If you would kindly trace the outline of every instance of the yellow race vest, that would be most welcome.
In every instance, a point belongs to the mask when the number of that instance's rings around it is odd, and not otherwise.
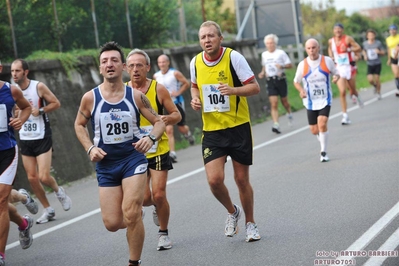
[[[234,95],[225,96],[221,95],[217,88],[220,82],[227,84],[232,87],[240,87],[242,85],[231,63],[230,56],[232,49],[226,47],[220,61],[214,66],[207,66],[203,60],[202,52],[195,57],[195,65],[197,85],[200,92],[200,97],[202,104],[202,109],[203,131],[214,131],[228,128],[232,128],[250,121],[249,110],[246,97],[242,97]]]
[[[169,152],[168,138],[165,131],[160,139],[154,144],[150,151],[146,153],[146,157],[149,159]],[[156,89],[157,83],[155,80],[151,80],[149,88],[145,94],[149,100],[153,109],[159,114],[163,114],[163,106],[161,106],[157,99],[157,93]],[[151,123],[140,113],[140,127],[142,132],[147,132],[147,133],[151,132],[152,127],[153,127]]]
[[[386,38],[386,44],[387,46],[390,50],[391,54],[387,56],[389,56],[393,57],[396,49],[397,49],[397,45],[399,44],[399,34],[394,35],[396,36],[390,36]]]

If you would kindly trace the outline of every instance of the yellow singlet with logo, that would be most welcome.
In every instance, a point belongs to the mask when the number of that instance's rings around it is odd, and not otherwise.
[[[146,154],[147,159],[148,158],[152,158],[166,153],[170,151],[169,150],[168,138],[165,132],[164,132],[161,137]],[[157,95],[156,90],[157,82],[151,79],[151,83],[145,95],[146,95],[150,102],[152,107],[155,111],[156,113],[161,114],[162,114],[163,110],[159,110],[159,107],[157,103]],[[151,123],[141,114],[140,115],[140,131],[142,132],[146,132],[143,134],[149,134],[151,131],[153,127]]]
[[[232,49],[226,48],[219,62],[213,66],[206,65],[202,58],[203,52],[197,55],[195,61],[196,75],[197,85],[200,92],[200,97],[202,104],[202,109],[203,131],[213,131],[236,127],[250,121],[249,110],[246,97],[242,97],[234,95],[226,96],[221,95],[217,88],[221,82],[233,87],[238,87],[242,85],[233,67],[232,68],[230,57]]]
[[[389,56],[394,57],[395,51],[397,48],[398,43],[399,45],[399,34],[394,35],[396,36],[390,36],[386,38],[386,44],[389,49],[390,49],[391,53]]]

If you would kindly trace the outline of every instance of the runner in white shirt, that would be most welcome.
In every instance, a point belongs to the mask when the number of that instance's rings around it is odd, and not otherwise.
[[[165,86],[169,92],[171,96],[173,101],[178,109],[182,117],[181,121],[177,123],[178,131],[186,138],[190,145],[195,145],[195,139],[191,132],[189,127],[186,123],[185,116],[185,104],[184,99],[182,94],[190,87],[190,83],[184,76],[181,72],[171,67],[170,66],[170,58],[165,54],[158,56],[157,63],[160,70],[155,73],[153,77],[157,82]],[[170,152],[169,154],[175,164],[177,161],[177,156],[175,150],[174,125],[166,125],[166,133],[168,137],[169,143]]]
[[[347,114],[346,90],[347,88],[350,90],[350,94],[355,96],[360,107],[363,107],[363,103],[361,100],[355,87],[355,76],[353,70],[353,66],[355,65],[355,61],[354,54],[361,52],[362,49],[358,43],[350,36],[344,34],[344,28],[342,24],[336,23],[333,29],[334,35],[329,41],[328,51],[329,55],[335,62],[340,75],[340,79],[337,83],[338,88],[340,93],[340,97],[341,107],[343,115],[341,122],[342,125],[347,125],[352,124]]]
[[[50,204],[45,191],[43,185],[49,188],[53,191],[60,202],[64,210],[68,211],[71,207],[73,203],[62,187],[58,185],[57,181],[50,173],[53,151],[51,127],[48,113],[57,110],[61,105],[58,99],[48,87],[42,82],[34,80],[28,78],[29,70],[29,65],[24,59],[16,59],[11,66],[11,73],[14,81],[22,91],[24,97],[28,100],[32,107],[32,113],[19,132],[20,139],[19,143],[22,160],[29,182],[34,193],[44,208],[42,216],[37,219],[36,223],[41,224],[46,223],[55,219],[55,210]]]
[[[317,136],[321,147],[321,154],[320,161],[325,162],[329,161],[327,154],[328,133],[327,124],[332,101],[333,97],[330,78],[333,74],[333,82],[336,83],[339,78],[338,72],[333,61],[330,57],[324,56],[319,54],[320,48],[318,41],[314,39],[310,39],[305,43],[305,47],[308,57],[299,63],[294,80],[294,86],[299,92],[300,96],[303,100],[303,103],[307,110],[307,115],[311,133]]]
[[[278,120],[278,97],[279,95],[282,104],[287,111],[289,122],[291,126],[293,117],[292,118],[291,108],[287,98],[288,90],[284,69],[288,68],[292,68],[292,64],[287,54],[282,49],[276,49],[278,42],[278,37],[274,34],[265,35],[264,41],[267,51],[262,53],[262,69],[258,76],[261,79],[266,77],[266,87],[268,92],[272,118],[274,123],[274,124],[271,130],[277,134],[281,133]]]

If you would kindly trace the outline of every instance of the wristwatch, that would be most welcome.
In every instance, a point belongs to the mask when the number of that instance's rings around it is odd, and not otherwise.
[[[155,136],[151,134],[145,136],[148,137],[153,141],[154,145],[157,140]]]

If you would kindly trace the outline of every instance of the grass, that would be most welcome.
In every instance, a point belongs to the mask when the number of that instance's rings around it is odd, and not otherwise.
[[[293,69],[287,69],[286,71],[288,87],[288,100],[291,106],[293,112],[300,110],[304,108],[303,104],[298,92],[295,88],[293,84],[293,80],[296,72],[295,66]],[[362,60],[357,62],[358,72],[356,76],[356,87],[358,91],[361,88],[367,88],[371,87],[366,78],[367,74],[367,65],[366,61]],[[381,83],[389,81],[393,79],[393,75],[390,67],[386,65],[387,57],[385,56],[381,57],[382,65],[382,69],[380,77]],[[176,141],[175,145],[177,150],[186,148],[190,146],[187,140],[186,141],[182,135],[181,137],[181,141]],[[197,144],[201,143],[202,130],[196,127],[193,133]],[[260,117],[251,121],[252,124],[257,124],[262,123],[270,119],[270,116],[266,116],[264,117]],[[278,109],[280,115],[286,114],[286,110],[285,110],[280,101]],[[337,86],[333,83],[333,95],[335,99],[339,94]]]

